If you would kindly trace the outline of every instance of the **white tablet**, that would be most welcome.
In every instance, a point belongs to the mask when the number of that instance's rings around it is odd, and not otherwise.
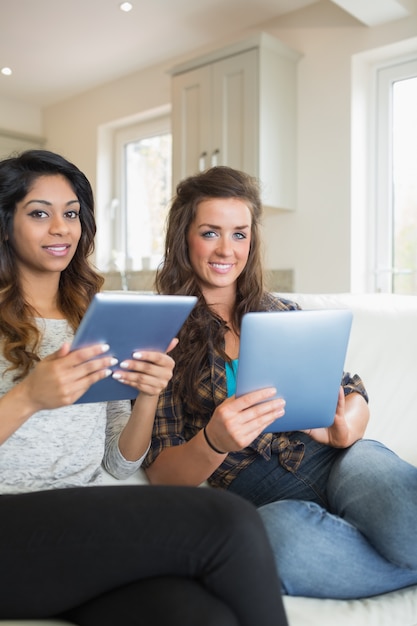
[[[236,385],[236,397],[254,390],[274,386],[277,390],[277,397],[282,397],[286,400],[285,415],[270,425],[264,432],[282,432],[330,426],[333,422],[341,383],[353,316],[351,310],[305,310],[249,313],[243,316],[240,341],[240,349]]]
[[[75,335],[71,349],[74,349],[97,343],[107,343],[110,347],[108,354],[117,358],[119,363],[132,357],[133,352],[140,350],[149,350],[165,352],[170,342],[177,334],[198,299],[194,296],[148,295],[114,292],[106,292],[95,295]],[[94,383],[85,394],[78,399],[77,403],[82,403],[136,398],[138,393],[135,389],[112,378],[112,376]],[[117,365],[111,369],[118,369]]]

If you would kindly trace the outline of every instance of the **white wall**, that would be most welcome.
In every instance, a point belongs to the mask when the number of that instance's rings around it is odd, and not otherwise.
[[[27,149],[42,147],[44,143],[42,136],[42,111],[37,107],[31,106],[19,101],[14,101],[0,96],[0,159],[8,157],[12,153]]]
[[[15,132],[20,135],[24,134],[32,136],[42,136],[43,132],[42,117],[42,111],[37,107],[29,105],[25,103],[8,99],[0,96],[0,129],[9,131],[10,133]]]
[[[157,66],[107,84],[57,105],[47,108],[44,112],[44,127],[48,148],[64,155],[75,162],[86,174],[94,188],[96,184],[97,148],[100,127],[113,121],[170,103],[170,83],[165,66]]]
[[[297,211],[287,216],[270,218],[266,232],[270,266],[282,267],[286,266],[295,268],[295,287],[296,291],[350,291],[351,242],[350,237],[351,221],[351,115],[352,55],[417,37],[417,16],[371,28],[365,27],[329,3],[323,2],[305,10],[278,20],[268,28],[269,32],[303,54],[298,67],[298,200]],[[357,254],[353,240],[353,254]],[[417,52],[417,40],[413,47]],[[273,240],[281,245],[272,245]]]
[[[294,212],[265,216],[265,233],[268,267],[280,269],[293,268],[295,273],[295,290],[317,292],[350,291],[351,243],[350,239],[351,217],[351,118],[352,55],[414,37],[417,33],[417,16],[371,28],[363,26],[327,0],[319,3],[259,27],[280,39],[303,55],[298,67],[298,127],[297,208]],[[100,127],[121,117],[126,117],[170,103],[170,81],[167,69],[186,59],[182,58],[126,77],[44,110],[42,134],[47,138],[46,147],[61,153],[76,163],[87,175],[95,188],[97,165],[97,145]]]

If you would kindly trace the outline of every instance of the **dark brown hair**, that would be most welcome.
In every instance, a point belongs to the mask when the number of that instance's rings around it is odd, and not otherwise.
[[[75,331],[94,294],[99,291],[103,283],[103,279],[92,267],[87,260],[93,251],[96,226],[94,215],[94,201],[91,186],[84,174],[74,165],[58,154],[44,150],[30,150],[0,162],[0,330],[3,354],[10,361],[12,370],[17,370],[16,380],[23,378],[32,366],[39,358],[36,353],[40,338],[40,333],[33,319],[36,313],[24,299],[16,269],[13,247],[8,243],[13,230],[13,223],[16,206],[26,195],[39,177],[59,175],[64,176],[70,184],[80,203],[81,237],[74,256],[67,268],[61,274],[59,286],[58,305],[71,326]]]
[[[240,328],[242,317],[248,311],[263,310],[264,286],[260,233],[260,221],[262,213],[259,185],[256,179],[243,172],[224,166],[218,166],[184,180],[177,185],[176,193],[167,218],[167,227],[164,260],[157,272],[155,284],[157,292],[167,294],[198,295],[198,302],[179,335],[180,342],[173,354],[176,362],[174,393],[187,398],[187,404],[197,408],[197,390],[201,382],[203,369],[208,363],[208,355],[212,349],[227,360],[224,350],[224,336],[227,328],[225,323],[205,302],[189,259],[187,244],[187,234],[196,214],[197,208],[201,201],[212,198],[237,198],[246,202],[251,214],[251,244],[247,263],[237,282],[237,298],[231,322],[237,333]]]

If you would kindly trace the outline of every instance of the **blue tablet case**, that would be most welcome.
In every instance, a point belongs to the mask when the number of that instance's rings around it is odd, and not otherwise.
[[[177,334],[198,299],[193,296],[150,295],[113,292],[106,292],[95,295],[75,335],[71,350],[96,343],[107,343],[110,347],[108,354],[116,357],[119,363],[132,357],[133,352],[140,350],[151,350],[165,352],[170,342]],[[137,398],[137,390],[110,377],[93,384],[85,394],[78,399],[76,403],[83,403]],[[118,369],[118,364],[111,369]]]
[[[277,389],[277,396],[286,399],[285,415],[271,424],[264,432],[282,432],[330,426],[333,422],[335,414],[353,316],[351,310],[307,310],[247,313],[243,318],[241,331],[240,348],[236,386],[236,397],[251,391],[271,386]]]

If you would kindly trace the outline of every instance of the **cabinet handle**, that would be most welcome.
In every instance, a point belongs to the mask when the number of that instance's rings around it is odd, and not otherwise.
[[[218,157],[220,153],[220,151],[219,149],[215,149],[212,154],[211,159],[211,166],[213,167],[218,165]]]
[[[199,171],[201,172],[205,170],[206,168],[206,162],[207,152],[205,151],[203,151],[200,156],[199,159]]]

